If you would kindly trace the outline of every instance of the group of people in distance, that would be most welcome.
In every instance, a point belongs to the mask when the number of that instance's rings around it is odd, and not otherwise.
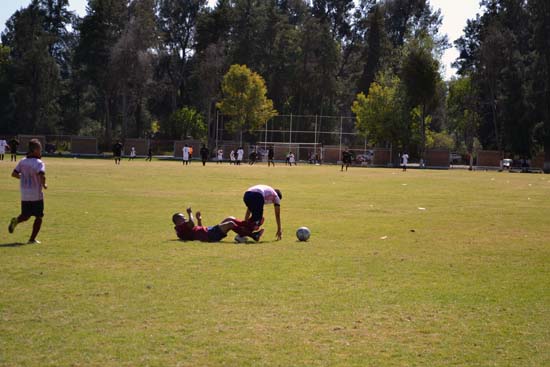
[[[192,210],[190,207],[186,209],[187,217],[181,212],[176,213],[172,216],[172,220],[175,226],[174,228],[179,239],[186,241],[218,242],[227,236],[228,231],[232,231],[242,237],[249,237],[258,242],[265,231],[261,227],[264,222],[263,210],[265,204],[273,204],[277,225],[276,240],[282,240],[282,232],[280,212],[280,205],[282,197],[281,191],[266,185],[256,185],[251,187],[244,193],[243,200],[247,208],[245,216],[243,220],[230,216],[222,220],[219,224],[211,226],[203,226],[201,211],[196,211],[194,219]]]
[[[117,140],[113,146],[112,149],[115,165],[120,165],[121,159],[123,152],[124,147],[120,140]],[[128,161],[132,161],[136,158],[137,154],[136,149],[133,145],[130,149],[130,155]],[[148,148],[148,152],[147,156],[145,160],[148,161],[152,161],[152,148],[150,145]]]
[[[0,161],[3,161],[7,150],[9,150],[11,154],[11,158],[10,161],[17,161],[17,149],[20,144],[18,140],[14,137],[9,143],[4,139],[0,138]]]

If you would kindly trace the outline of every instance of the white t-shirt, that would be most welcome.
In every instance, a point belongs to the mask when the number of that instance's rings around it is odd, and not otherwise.
[[[237,152],[237,159],[238,161],[242,161],[244,153],[244,150],[242,149],[238,149]]]
[[[183,152],[183,160],[189,160],[189,147],[185,146],[184,146],[182,150]]]
[[[8,145],[6,141],[7,140],[1,139],[0,140],[0,154],[5,154],[5,150]]]
[[[38,201],[43,200],[42,184],[40,177],[40,172],[45,173],[45,165],[43,161],[37,158],[25,158],[17,164],[14,170],[20,174],[20,181],[21,201]]]
[[[289,156],[289,162],[291,163],[295,163],[295,157],[293,153],[290,153]]]
[[[135,157],[136,155],[136,151],[134,147],[133,148],[132,146],[131,151],[130,153],[131,157]]]
[[[407,165],[409,157],[409,155],[405,153],[405,154],[402,155],[402,161],[403,165]]]
[[[276,192],[272,187],[265,185],[257,185],[250,187],[247,191],[260,193],[263,195],[264,199],[264,204],[271,204],[280,205],[280,199]]]
[[[217,151],[217,154],[218,160],[223,160],[223,149],[222,151],[221,149]]]

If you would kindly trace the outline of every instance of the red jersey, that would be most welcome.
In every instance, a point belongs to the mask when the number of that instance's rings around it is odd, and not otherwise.
[[[195,226],[191,228],[187,225],[189,224],[185,223],[174,227],[175,228],[178,238],[185,241],[191,241],[195,240],[205,242],[209,242],[208,235],[208,228],[203,226]]]

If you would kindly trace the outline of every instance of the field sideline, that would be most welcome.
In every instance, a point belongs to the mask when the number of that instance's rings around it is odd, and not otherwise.
[[[178,162],[123,161],[121,167],[108,160],[46,158],[48,186],[40,245],[17,245],[27,241],[32,223],[21,224],[11,236],[6,229],[10,218],[19,214],[19,183],[9,176],[15,164],[5,160],[0,162],[0,300],[0,366],[549,366],[550,362],[550,175],[485,172],[354,168],[342,173],[339,166],[237,166],[193,163],[185,168]],[[220,244],[177,242],[170,215],[189,206],[202,211],[204,224],[212,225],[230,214],[241,218],[245,212],[242,196],[247,187],[261,182],[282,189],[283,241],[275,241],[276,228],[272,206],[265,207],[266,231],[260,243],[234,245],[231,234]],[[297,242],[294,231],[300,226],[309,226],[313,235],[308,243]]]

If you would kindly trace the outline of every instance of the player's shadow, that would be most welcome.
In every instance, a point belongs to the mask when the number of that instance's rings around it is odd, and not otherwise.
[[[14,243],[10,243],[0,244],[0,248],[17,247],[26,245],[25,243],[15,242]]]

